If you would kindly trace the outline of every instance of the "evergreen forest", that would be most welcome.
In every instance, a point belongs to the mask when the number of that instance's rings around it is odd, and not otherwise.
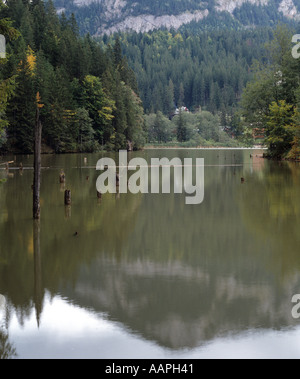
[[[143,110],[142,104],[138,95],[135,77],[121,51],[120,44],[116,43],[105,51],[88,35],[81,38],[75,17],[59,17],[51,1],[45,2],[41,0],[8,0],[6,5],[1,3],[0,14],[0,32],[5,35],[7,43],[6,59],[0,59],[0,92],[1,96],[0,109],[1,146],[4,151],[27,153],[33,152],[33,134],[37,103],[39,107],[43,131],[43,151],[60,153],[65,152],[96,151],[104,147],[109,150],[126,149],[129,143],[131,148],[138,149],[144,145],[145,141]]]
[[[270,157],[299,159],[299,105],[300,101],[299,60],[292,57],[292,36],[299,31],[299,26],[293,23],[245,28],[219,24],[217,28],[206,28],[196,23],[184,26],[177,30],[158,30],[146,33],[122,33],[93,37],[88,33],[84,33],[74,14],[58,13],[52,1],[32,0],[7,0],[0,8],[0,33],[6,37],[6,59],[0,59],[0,148],[2,152],[29,153],[33,152],[33,134],[37,106],[40,110],[43,132],[42,137],[43,152],[92,152],[101,150],[140,149],[148,144],[178,146],[249,146],[262,141],[268,146]],[[264,140],[257,141],[256,135],[266,135]],[[241,18],[246,5],[239,8]],[[249,16],[254,8],[249,9],[244,12]]]

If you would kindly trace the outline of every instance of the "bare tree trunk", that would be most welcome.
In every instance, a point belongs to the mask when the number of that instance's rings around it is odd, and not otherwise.
[[[65,190],[65,198],[64,196],[65,200],[65,205],[71,205],[71,191],[69,190]]]
[[[42,125],[40,121],[39,114],[39,109],[37,106],[36,113],[35,131],[34,152],[34,172],[33,195],[33,219],[40,219],[40,187],[41,165],[41,143]]]

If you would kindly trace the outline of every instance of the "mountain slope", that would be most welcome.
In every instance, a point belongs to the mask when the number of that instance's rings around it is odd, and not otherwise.
[[[64,12],[68,15],[73,12],[76,16],[82,32],[88,32],[94,35],[110,34],[120,31],[126,31],[147,32],[151,30],[162,28],[172,28],[177,29],[181,26],[194,22],[198,22],[206,27],[214,23],[217,17],[219,23],[228,24],[232,22],[240,26],[271,25],[279,21],[300,20],[300,0],[214,0],[210,1],[194,0],[171,0],[165,1],[155,0],[53,0],[59,13]]]

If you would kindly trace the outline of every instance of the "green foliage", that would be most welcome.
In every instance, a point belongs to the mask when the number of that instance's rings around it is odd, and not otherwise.
[[[264,43],[270,39],[271,29],[239,31],[221,30],[192,32],[188,30],[184,31],[157,31],[143,34],[139,33],[121,34],[117,36],[122,48],[123,53],[127,57],[129,65],[135,72],[140,95],[143,102],[146,113],[156,113],[160,111],[167,116],[171,115],[177,107],[184,105],[191,110],[195,110],[200,107],[214,113],[223,111],[228,114],[236,107],[246,84],[252,76],[250,69],[254,59],[263,60]],[[99,39],[103,45],[113,44],[115,36]]]
[[[171,121],[159,111],[156,115],[154,114],[146,115],[145,117],[146,125],[148,133],[148,142],[151,143],[155,142],[162,143],[166,143],[172,140],[173,129],[174,127]]]
[[[82,102],[83,106],[88,110],[89,116],[93,121],[93,127],[99,140],[102,134],[105,127],[111,120],[113,118],[112,113],[112,107],[108,106],[110,105],[107,98],[105,96],[100,78],[90,75],[89,75],[84,78],[82,85]]]
[[[8,101],[13,97],[16,84],[16,76],[12,76],[7,78],[3,77],[1,70],[0,73],[0,147],[5,141],[5,132],[4,128],[9,124],[6,117],[6,110],[8,105]],[[10,19],[6,18],[2,18],[0,21],[0,34],[4,35],[9,40],[15,40],[19,37],[20,33],[13,27],[13,23]],[[1,1],[0,6],[0,11],[5,10],[5,6]],[[2,58],[0,63],[1,67],[6,60]]]
[[[4,35],[11,40],[15,40],[16,39],[20,36],[20,33],[13,27],[13,23],[10,19],[6,18],[2,18],[1,20],[0,18],[0,34]],[[1,2],[0,10],[3,9],[4,6]]]
[[[7,128],[8,143],[10,147],[12,147],[19,152],[24,152],[29,153],[33,151],[33,133],[34,129],[33,126],[35,122],[35,102],[36,94],[34,86],[34,78],[30,59],[31,55],[28,51],[24,53],[23,58],[20,62],[17,68],[16,87],[14,95],[9,102],[7,108],[7,117],[9,124]]]
[[[292,120],[292,110],[293,106],[288,104],[284,100],[280,100],[278,104],[275,102],[270,103],[270,112],[268,117],[266,133],[267,136],[265,140],[266,143],[269,148],[269,151],[272,157],[281,158],[284,153],[289,149],[293,138],[291,131],[289,130]]]
[[[8,124],[8,122],[5,114],[9,99],[14,95],[14,92],[16,84],[15,82],[16,78],[15,76],[11,77],[11,78],[4,80],[0,82],[0,133],[2,133],[4,129]]]
[[[0,7],[0,30],[8,34],[8,58],[3,62],[0,77],[0,142],[7,151],[32,152],[37,93],[40,100],[40,112],[43,128],[43,144],[55,152],[95,151],[102,147],[117,150],[128,145],[141,148],[145,142],[143,120],[143,108],[136,91],[137,87],[134,75],[122,53],[120,44],[118,40],[109,48],[104,51],[90,36],[80,38],[77,24],[73,14],[68,20],[64,15],[59,18],[51,1],[36,0],[32,2],[20,0],[8,0],[6,5]],[[18,36],[17,40],[13,41]]]
[[[268,148],[268,155],[273,158],[279,159],[285,157],[294,158],[298,156],[299,141],[298,136],[298,130],[299,120],[297,114],[297,110],[299,102],[300,80],[300,62],[292,57],[292,46],[291,42],[293,31],[289,30],[286,26],[279,26],[274,33],[274,39],[266,46],[268,53],[269,61],[263,65],[256,65],[254,68],[254,78],[247,86],[243,94],[241,104],[244,116],[249,127],[259,129],[265,133],[265,143]]]
[[[184,142],[188,141],[188,130],[186,121],[181,110],[180,110],[179,114],[176,118],[177,139],[180,142]]]
[[[294,110],[294,113],[292,117],[292,123],[285,128],[292,134],[293,138],[292,142],[291,143],[291,148],[286,156],[288,159],[300,161],[300,113],[299,111],[300,107],[299,100],[300,90],[300,86],[296,92],[296,106]]]
[[[213,115],[212,113],[205,111],[197,113],[196,116],[197,130],[203,139],[208,140],[212,140],[218,142],[219,142],[220,138],[220,121],[218,117]]]
[[[238,141],[230,137],[223,129],[220,124],[220,118],[207,111],[199,111],[192,113],[181,111],[170,120],[161,113],[146,115],[145,118],[146,126],[148,133],[148,143],[156,145],[157,144],[162,144],[166,146],[197,147],[200,146],[228,146],[232,147],[240,145]],[[242,141],[245,146],[247,141]]]
[[[124,93],[125,97],[126,119],[127,127],[125,131],[125,135],[127,140],[128,145],[132,144],[132,148],[135,150],[141,149],[146,142],[146,136],[145,127],[143,106],[141,100],[136,94],[129,86],[125,86],[125,90]]]

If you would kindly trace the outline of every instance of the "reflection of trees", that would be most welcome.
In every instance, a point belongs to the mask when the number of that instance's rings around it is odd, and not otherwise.
[[[206,169],[206,179],[205,201],[201,206],[186,207],[180,195],[168,196],[145,196],[141,205],[135,229],[124,248],[121,259],[117,261],[107,252],[97,257],[93,264],[81,272],[74,287],[67,290],[68,295],[83,305],[108,314],[111,319],[119,321],[148,340],[154,340],[163,346],[178,348],[193,347],[228,332],[238,332],[252,328],[283,328],[294,324],[290,312],[291,295],[299,290],[299,274],[289,275],[289,280],[284,282],[277,280],[285,250],[277,245],[277,257],[273,252],[273,247],[269,240],[274,226],[266,225],[268,218],[260,222],[258,229],[250,228],[243,211],[244,201],[251,212],[251,219],[255,220],[266,213],[262,203],[269,201],[267,195],[257,187],[256,179],[264,173],[260,170],[253,174],[248,170],[246,183],[240,184],[241,168]],[[299,226],[298,211],[295,207],[295,225]],[[293,261],[286,260],[285,264],[289,269],[293,269]],[[285,172],[277,172],[279,184]],[[252,190],[259,199],[253,199]],[[277,240],[281,238],[277,227]],[[253,201],[257,203],[257,208],[253,207]]]
[[[56,163],[57,169],[47,171],[42,180],[42,215],[40,229],[40,254],[37,253],[37,242],[32,230],[32,220],[23,215],[31,215],[31,175],[24,170],[22,178],[16,175],[15,180],[7,182],[3,188],[6,197],[0,199],[0,233],[2,241],[0,248],[0,286],[17,309],[20,323],[29,314],[34,304],[38,315],[42,308],[43,291],[45,287],[54,295],[58,292],[83,306],[107,313],[109,318],[121,322],[132,331],[139,333],[145,338],[171,348],[193,347],[228,331],[241,331],[251,327],[278,328],[291,325],[290,294],[296,293],[299,282],[298,271],[284,283],[277,282],[277,272],[284,266],[287,272],[292,272],[294,266],[299,268],[299,259],[296,254],[299,249],[299,237],[296,232],[299,225],[299,205],[296,194],[299,188],[299,172],[293,166],[277,170],[276,165],[266,163],[265,168],[248,175],[245,184],[240,183],[243,167],[207,167],[205,174],[205,201],[198,206],[185,206],[184,195],[147,195],[143,197],[136,195],[121,195],[119,199],[112,195],[103,195],[101,204],[97,199],[95,185],[98,174],[94,169],[71,169],[80,166],[71,157],[66,168],[67,158],[63,155],[61,164]],[[71,212],[66,214],[58,177],[61,166],[66,170],[66,187],[72,190]],[[287,242],[280,240],[285,232]],[[34,275],[33,267],[40,268]],[[52,157],[48,157],[50,165]]]
[[[2,324],[3,319],[5,319],[7,315],[9,306],[7,306],[5,297],[4,296],[0,294],[0,359],[8,359],[13,357],[16,356],[16,351],[12,344],[9,341],[9,336],[7,332],[6,331],[6,324],[5,320]]]
[[[0,359],[9,359],[14,357],[17,355],[16,352],[15,348],[13,346],[9,341],[9,337],[7,333],[6,333],[0,329]]]
[[[99,174],[95,169],[81,169],[78,160],[78,156],[61,156],[56,170],[42,171],[41,210],[41,224],[32,226],[31,214],[32,200],[31,186],[32,182],[32,171],[26,170],[26,158],[22,177],[17,170],[14,177],[2,186],[0,202],[0,289],[8,298],[12,307],[17,309],[16,314],[21,325],[26,317],[30,317],[32,306],[35,306],[38,320],[42,310],[44,287],[56,294],[64,283],[75,282],[81,267],[90,263],[99,252],[108,251],[118,257],[122,257],[123,247],[133,228],[140,201],[140,196],[121,196],[117,198],[113,195],[104,195],[101,203],[97,200],[96,191],[96,179]],[[66,177],[66,187],[72,190],[72,204],[70,218],[66,217],[63,196],[58,179],[61,167],[65,167]],[[43,166],[50,166],[60,158],[50,156],[43,159]],[[74,236],[74,231],[78,231],[78,237]]]
[[[275,162],[269,162],[264,171],[253,175],[243,188],[239,201],[242,216],[248,227],[250,232],[258,236],[270,246],[272,267],[274,269],[279,268],[282,274],[288,275],[299,271],[300,267],[300,236],[299,232],[300,218],[300,200],[299,196],[300,184],[300,177],[299,164],[284,162],[279,163]],[[258,252],[253,251],[254,255]]]
[[[99,259],[93,262],[93,266],[82,273],[75,286],[63,292],[83,306],[108,315],[109,319],[120,322],[130,330],[140,335],[147,340],[152,340],[162,346],[173,349],[192,348],[220,336],[230,333],[236,333],[253,328],[273,328],[280,329],[292,325],[290,295],[296,293],[299,277],[292,280],[277,290],[264,276],[264,272],[254,281],[248,283],[237,277],[238,272],[234,272],[230,275],[225,275],[220,272],[208,273],[197,267],[186,266],[179,262],[171,262],[167,265],[144,260],[140,261],[126,262],[114,265],[112,261],[104,259]],[[248,269],[245,261],[244,270]]]
[[[42,273],[41,260],[40,237],[40,220],[33,220],[33,236],[34,258],[34,301],[36,313],[37,322],[39,326],[40,320],[40,316],[42,311],[42,307],[44,292],[42,285]]]
[[[92,263],[97,255],[107,253],[117,259],[122,259],[125,245],[134,228],[141,198],[140,196],[120,195],[119,199],[115,194],[104,194],[100,203],[97,198],[95,184],[98,173],[92,172],[87,183],[85,175],[78,179],[78,183],[73,184],[72,196],[73,200],[72,207],[72,214],[70,218],[58,218],[57,212],[63,210],[58,208],[56,212],[50,211],[51,203],[47,212],[47,220],[42,220],[41,227],[41,243],[43,247],[43,267],[50,268],[43,271],[44,285],[55,293],[60,286],[70,282],[75,282],[80,269]],[[54,198],[53,202],[58,202]]]

